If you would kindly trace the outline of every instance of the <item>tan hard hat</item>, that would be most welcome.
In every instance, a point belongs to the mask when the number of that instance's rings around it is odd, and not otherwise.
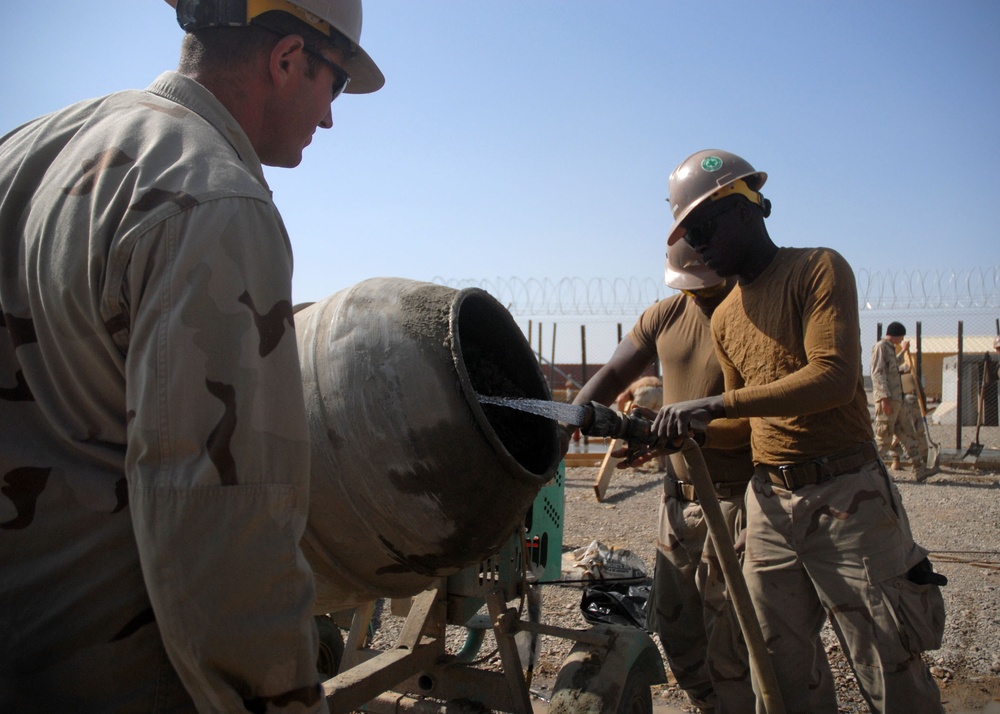
[[[668,287],[680,290],[698,290],[715,286],[720,284],[725,280],[703,263],[699,254],[685,241],[678,241],[667,246],[665,269],[665,282]]]
[[[384,76],[372,59],[360,46],[362,23],[362,0],[246,0],[239,2],[220,0],[165,0],[177,10],[178,22],[185,31],[210,27],[237,26],[247,26],[254,17],[273,10],[284,11],[297,17],[324,34],[330,37],[332,28],[341,34],[351,43],[353,50],[351,56],[338,63],[350,76],[351,80],[344,91],[348,93],[361,94],[375,92],[384,85]]]
[[[744,159],[732,153],[717,149],[708,149],[694,153],[679,164],[669,176],[669,201],[674,220],[668,235],[668,245],[677,242],[681,236],[681,224],[694,209],[707,200],[722,197],[713,195],[741,180],[744,185],[737,185],[732,192],[746,193],[744,186],[751,192],[758,192],[768,178],[766,173],[757,171]],[[753,196],[747,195],[753,201]]]

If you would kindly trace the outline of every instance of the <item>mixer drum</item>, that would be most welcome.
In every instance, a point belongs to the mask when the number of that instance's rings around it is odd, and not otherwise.
[[[315,574],[317,590],[316,612],[332,612],[380,597],[405,597],[422,591],[436,578],[450,575],[497,552],[521,522],[541,486],[552,477],[561,458],[555,422],[511,409],[480,406],[477,394],[550,399],[549,391],[530,347],[506,309],[486,292],[475,288],[457,290],[434,284],[396,278],[376,278],[361,282],[296,312],[295,319],[312,448],[310,508],[303,548]]]

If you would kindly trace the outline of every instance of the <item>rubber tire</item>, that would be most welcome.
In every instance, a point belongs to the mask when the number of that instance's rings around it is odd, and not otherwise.
[[[326,615],[315,616],[315,620],[319,635],[319,648],[317,660],[317,670],[324,679],[330,679],[338,673],[344,652],[344,643],[340,628]]]
[[[616,714],[652,714],[653,708],[652,703],[651,684],[644,668],[640,667],[633,667],[626,678],[616,712]]]

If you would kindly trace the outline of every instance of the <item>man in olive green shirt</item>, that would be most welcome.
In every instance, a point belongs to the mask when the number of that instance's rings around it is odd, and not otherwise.
[[[787,712],[838,712],[835,688],[819,631],[829,618],[855,671],[860,689],[874,711],[941,712],[940,694],[920,653],[940,646],[945,612],[939,586],[945,580],[933,572],[924,549],[914,543],[903,504],[875,448],[861,371],[857,294],[852,269],[837,252],[824,248],[779,248],[771,241],[764,224],[771,205],[759,192],[767,176],[733,153],[712,149],[692,154],[670,176],[670,200],[675,220],[667,243],[685,240],[718,274],[737,278],[737,286],[713,315],[712,330],[726,385],[722,395],[663,406],[653,430],[665,440],[689,433],[692,422],[725,417],[750,419],[755,474],[747,494],[747,520],[744,572],[764,634]]]
[[[734,714],[750,711],[754,705],[747,650],[693,484],[681,480],[667,459],[656,544],[657,552],[647,625],[659,638],[677,683],[699,711]],[[574,403],[610,402],[621,386],[636,378],[658,357],[661,366],[663,401],[674,402],[723,392],[723,374],[714,351],[710,326],[711,314],[734,286],[705,268],[685,243],[670,246],[666,271],[666,285],[684,290],[647,308],[610,359],[583,388]],[[745,520],[744,494],[753,470],[746,432],[725,432],[716,421],[701,449],[723,514],[735,542]]]

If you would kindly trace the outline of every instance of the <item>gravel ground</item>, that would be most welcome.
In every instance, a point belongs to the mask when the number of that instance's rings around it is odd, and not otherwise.
[[[943,591],[948,615],[942,648],[924,655],[939,684],[946,712],[1000,711],[1000,463],[991,460],[989,469],[945,465],[941,473],[920,484],[901,472],[895,475],[917,541],[929,549],[936,569],[950,579]],[[597,468],[569,468],[566,477],[563,552],[585,546],[595,539],[607,546],[632,550],[652,569],[661,474],[649,468],[616,471],[603,503],[597,503],[592,486]],[[562,584],[542,585],[542,623],[582,629],[589,626],[580,613],[581,588]],[[832,631],[827,628],[823,635],[836,676],[841,712],[868,712]],[[573,643],[544,635],[531,689],[544,698]],[[688,712],[687,700],[671,681],[653,688],[654,705]],[[394,640],[400,619],[385,615],[373,645],[380,647]],[[989,449],[1000,449],[1000,427],[983,427],[979,441]],[[932,427],[932,436],[946,447],[954,447],[954,427]],[[486,653],[482,668],[499,669],[499,657],[488,655],[494,643],[489,635],[481,650]],[[464,639],[464,628],[449,627],[449,641],[459,647]],[[972,431],[963,437],[971,443]]]

